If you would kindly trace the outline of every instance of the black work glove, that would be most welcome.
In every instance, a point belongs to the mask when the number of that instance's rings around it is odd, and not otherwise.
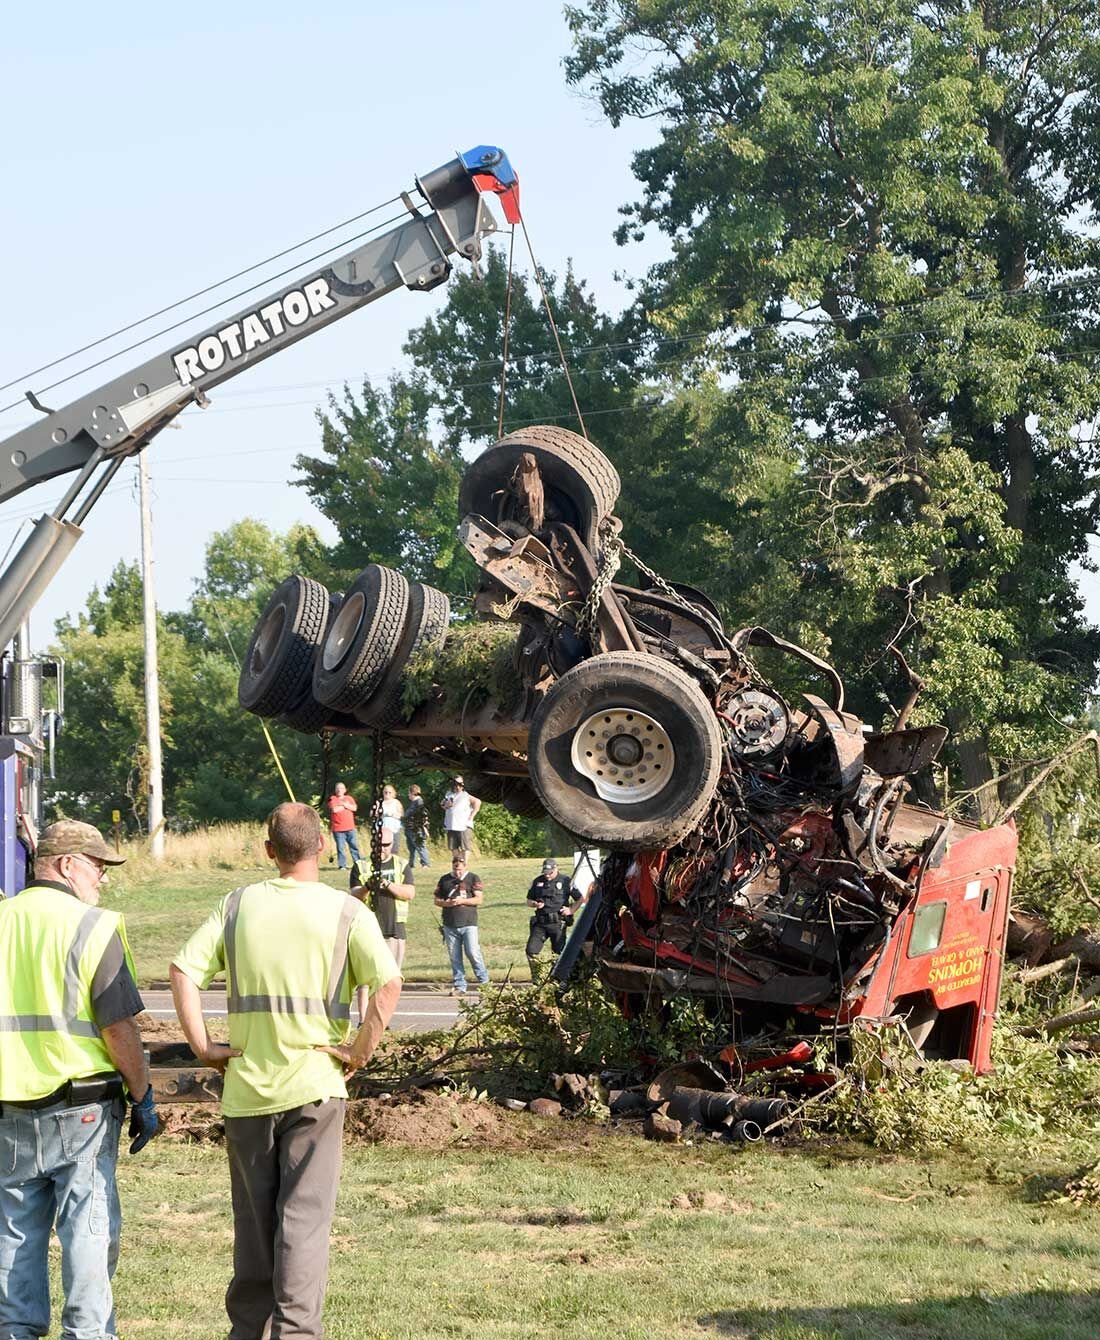
[[[161,1127],[154,1102],[153,1089],[151,1084],[140,1102],[132,1102],[129,1129],[129,1135],[133,1138],[128,1152],[133,1155],[145,1147],[156,1135]]]

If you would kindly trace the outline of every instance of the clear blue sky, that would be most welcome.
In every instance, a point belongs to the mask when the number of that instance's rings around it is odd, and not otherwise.
[[[620,205],[635,195],[629,164],[634,132],[610,130],[591,102],[566,87],[561,63],[570,43],[559,5],[542,0],[525,6],[421,0],[409,5],[255,2],[185,8],[143,4],[65,5],[16,6],[6,15],[0,103],[4,124],[4,319],[0,326],[0,383],[403,190],[423,173],[478,143],[504,146],[520,175],[525,216],[541,263],[558,270],[571,258],[603,303],[617,308],[627,300],[615,270],[642,271],[655,249],[618,249],[611,238]],[[282,529],[299,519],[326,526],[291,480],[293,456],[318,442],[314,411],[329,384],[398,366],[405,333],[444,301],[443,289],[429,295],[396,293],[223,386],[206,411],[189,411],[149,449],[155,492],[157,595],[162,609],[185,604],[210,534],[249,514]],[[44,646],[60,613],[79,610],[92,584],[104,582],[117,560],[137,557],[140,539],[131,465],[89,517],[86,534],[32,617],[35,642]],[[0,554],[32,508],[36,516],[64,490],[57,480],[23,494],[0,511]],[[45,403],[61,404],[179,337],[170,337],[50,396]],[[34,415],[22,407],[0,417],[0,436],[14,431]]]
[[[660,244],[619,249],[612,240],[620,205],[636,196],[629,157],[656,129],[648,124],[611,131],[593,104],[565,86],[561,63],[570,41],[555,0],[508,6],[477,1],[397,5],[240,0],[231,6],[67,3],[18,6],[7,12],[0,78],[5,196],[2,216],[4,316],[0,326],[0,383],[411,186],[413,178],[478,143],[505,147],[521,176],[525,215],[542,264],[559,270],[570,257],[605,306],[626,301],[614,272],[642,273]],[[291,480],[293,457],[318,442],[314,411],[330,385],[395,368],[405,333],[444,301],[444,289],[429,295],[396,294],[271,359],[217,391],[211,409],[187,412],[149,451],[155,485],[158,599],[163,609],[180,608],[189,596],[209,534],[249,514],[281,529],[305,519],[332,536]],[[35,642],[44,646],[59,614],[80,609],[92,584],[104,582],[117,561],[138,556],[138,515],[129,465],[89,518],[87,533],[33,616]],[[0,554],[28,514],[41,512],[63,491],[54,480],[0,509]],[[29,420],[22,408],[0,417],[0,436]],[[1086,576],[1092,617],[1100,619],[1100,580]]]

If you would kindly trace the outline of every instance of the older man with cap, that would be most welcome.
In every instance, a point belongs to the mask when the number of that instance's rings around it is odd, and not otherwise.
[[[527,904],[535,911],[530,923],[526,952],[534,977],[536,960],[549,938],[553,954],[560,953],[565,943],[568,920],[572,918],[577,905],[586,900],[573,886],[569,877],[559,874],[556,860],[549,858],[543,862],[541,875],[534,880],[528,891]]]
[[[45,828],[37,845],[34,881],[15,898],[0,899],[0,1338],[18,1340],[47,1335],[50,1325],[48,1250],[53,1227],[61,1245],[64,1297],[62,1336],[106,1340],[116,1332],[111,1282],[117,1261],[121,1218],[115,1175],[126,1093],[134,1104],[130,1122],[131,1154],[143,1148],[159,1129],[148,1069],[135,1016],[143,1010],[121,914],[97,907],[109,867],[123,862],[92,825],[67,819]]]

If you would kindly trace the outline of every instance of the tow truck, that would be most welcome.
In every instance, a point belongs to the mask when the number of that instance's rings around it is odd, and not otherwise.
[[[12,647],[0,665],[0,889],[9,897],[24,889],[41,819],[40,782],[44,765],[50,768],[63,706],[63,667],[55,658],[30,655],[28,623],[30,612],[82,535],[86,517],[120,469],[189,405],[207,406],[211,391],[232,377],[378,299],[402,289],[425,293],[444,283],[452,272],[452,257],[478,265],[484,240],[499,229],[487,197],[497,195],[508,223],[519,222],[519,179],[505,152],[496,146],[479,145],[415,180],[413,190],[400,193],[407,215],[400,223],[212,327],[200,331],[57,410],[44,406],[32,390],[26,400],[43,417],[5,440],[0,451],[0,506],[32,486],[64,474],[76,475],[57,505],[34,523],[27,538],[0,575],[0,648]],[[43,683],[52,680],[57,689],[43,709]]]

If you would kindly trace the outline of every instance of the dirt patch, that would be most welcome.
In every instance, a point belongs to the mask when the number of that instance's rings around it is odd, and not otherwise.
[[[163,1128],[160,1138],[177,1139],[187,1143],[205,1143],[224,1144],[224,1124],[219,1107],[214,1104],[201,1103],[175,1104],[159,1103],[157,1109]]]
[[[140,1033],[144,1042],[185,1042],[185,1037],[177,1020],[157,1019],[144,1012],[136,1016]],[[228,1022],[225,1018],[214,1016],[207,1016],[206,1021],[208,1032],[212,1039],[224,1041],[228,1038]]]
[[[535,1118],[526,1113],[514,1114],[494,1104],[474,1101],[452,1092],[413,1091],[406,1095],[348,1101],[344,1140],[351,1144],[390,1144],[422,1149],[462,1148],[510,1151],[587,1147],[601,1143],[608,1135],[606,1128],[585,1122]],[[223,1143],[224,1126],[218,1106],[208,1103],[171,1104],[157,1104],[164,1127],[164,1137],[190,1142]]]
[[[465,1100],[452,1093],[435,1091],[413,1091],[407,1095],[349,1102],[344,1136],[351,1142],[398,1144],[409,1147],[434,1149],[464,1147],[481,1149],[518,1150],[530,1147],[538,1123],[529,1117],[524,1120],[491,1103]]]
[[[173,1041],[185,1041],[184,1035],[178,1021],[156,1019],[144,1012],[135,1017],[143,1040],[160,1042]]]

